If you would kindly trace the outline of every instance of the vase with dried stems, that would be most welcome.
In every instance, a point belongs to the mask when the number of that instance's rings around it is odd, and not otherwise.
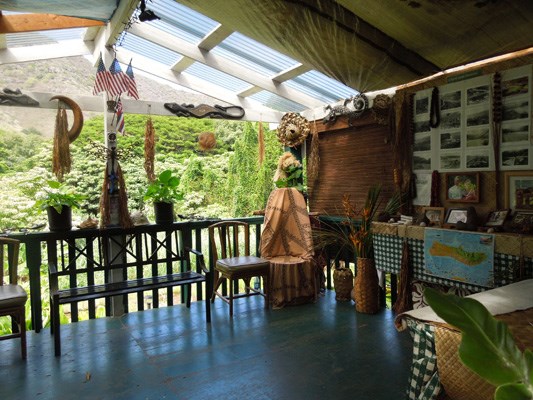
[[[373,242],[371,227],[373,221],[380,206],[381,185],[376,185],[371,187],[368,191],[364,206],[360,209],[356,208],[355,204],[352,204],[348,195],[344,195],[343,200],[343,207],[346,218],[348,222],[348,236],[353,248],[356,258],[356,272],[352,297],[355,301],[356,310],[362,313],[373,314],[379,311],[380,307],[380,295],[378,275],[375,266]],[[401,195],[397,191],[387,203],[383,212],[392,215],[398,211],[401,205]],[[352,222],[358,220],[358,224]]]

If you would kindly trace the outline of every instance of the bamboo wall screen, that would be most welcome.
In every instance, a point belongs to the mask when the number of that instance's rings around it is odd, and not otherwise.
[[[331,128],[318,122],[320,161],[319,176],[315,183],[308,182],[310,211],[332,215],[342,215],[342,200],[344,192],[349,194],[357,209],[361,208],[364,204],[368,190],[372,185],[382,183],[383,204],[389,199],[394,190],[392,167],[392,148],[389,138],[389,127],[377,124],[367,112],[366,116],[353,122],[355,126],[349,127],[346,121],[338,121]],[[311,148],[310,140],[307,141],[307,149]]]

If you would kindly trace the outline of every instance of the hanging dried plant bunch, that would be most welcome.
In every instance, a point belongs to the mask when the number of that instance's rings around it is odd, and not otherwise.
[[[313,127],[312,137],[311,142],[311,147],[307,169],[308,171],[308,178],[309,184],[313,185],[319,176],[320,155],[319,154],[319,136],[315,120]]]
[[[144,155],[144,168],[149,182],[153,182],[155,179],[155,169],[154,165],[155,151],[155,130],[153,126],[152,119],[149,117],[146,123],[145,132]]]
[[[263,163],[265,156],[265,145],[264,134],[263,125],[261,121],[260,121],[258,125],[258,163],[260,167]]]
[[[200,150],[204,152],[212,150],[216,145],[216,138],[214,133],[212,132],[203,132],[199,135],[198,139],[198,143]]]
[[[64,175],[70,172],[72,160],[69,147],[70,143],[66,110],[62,107],[58,107],[55,126],[53,152],[52,171],[59,181],[63,180]]]
[[[277,130],[277,134],[278,138],[283,145],[290,147],[294,147],[302,143],[306,138],[310,132],[310,125],[307,119],[294,112],[289,112],[284,115]]]

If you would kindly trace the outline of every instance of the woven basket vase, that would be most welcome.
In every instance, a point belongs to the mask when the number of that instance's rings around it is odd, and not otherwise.
[[[333,278],[335,290],[335,299],[338,301],[351,301],[351,293],[354,283],[353,273],[350,268],[335,268],[333,274]]]
[[[357,258],[357,273],[355,278],[354,295],[356,310],[358,312],[369,314],[373,314],[379,312],[379,285],[377,272],[375,266],[375,260],[371,258]]]

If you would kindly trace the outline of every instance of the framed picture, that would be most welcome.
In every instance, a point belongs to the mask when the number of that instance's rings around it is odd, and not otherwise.
[[[516,211],[512,218],[511,223],[511,227],[512,231],[519,233],[524,233],[528,234],[533,232],[533,212]]]
[[[467,216],[468,208],[449,208],[446,214],[445,218],[444,223],[449,226],[455,226],[458,222],[462,222],[466,223],[467,219]]]
[[[430,222],[429,226],[441,226],[444,222],[444,214],[445,208],[443,207],[424,207],[423,212],[426,218],[428,218],[429,222]]]
[[[490,212],[485,223],[485,226],[496,227],[502,227],[510,211],[508,208],[507,210],[503,210]]]
[[[505,207],[516,210],[524,210],[533,211],[533,171],[525,171],[523,172],[515,171],[505,173]]]
[[[476,172],[468,173],[462,172],[464,173],[446,173],[446,199],[451,202],[463,202],[476,203],[480,201],[479,174]]]

